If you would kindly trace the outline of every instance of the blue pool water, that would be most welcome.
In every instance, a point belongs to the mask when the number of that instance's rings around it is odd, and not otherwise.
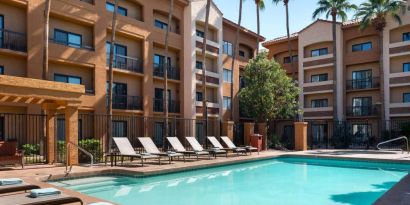
[[[276,158],[268,160],[177,173],[140,178],[111,175],[52,182],[52,184],[81,192],[85,194],[125,205],[132,205],[136,204],[149,205],[165,204],[170,205],[235,205],[261,204],[292,205],[330,205],[335,204],[364,205],[371,204],[409,172],[410,166],[401,164],[375,163],[333,160],[298,158]]]

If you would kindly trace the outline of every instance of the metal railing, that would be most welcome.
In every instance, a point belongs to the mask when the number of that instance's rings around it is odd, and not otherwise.
[[[180,112],[180,108],[179,105],[180,105],[179,101],[173,100],[169,100],[168,105],[168,111],[171,113],[178,113]],[[152,100],[154,101],[153,106],[154,112],[162,112],[164,111],[163,107],[164,105],[164,101],[163,99],[159,99],[155,98]]]
[[[179,68],[171,66],[166,66],[168,68],[167,74],[168,78],[176,80],[178,80],[180,79],[180,75]],[[155,64],[153,66],[153,75],[159,77],[164,77],[164,69],[165,65]]]
[[[369,105],[371,106],[348,106],[346,110],[347,116],[355,117],[362,116],[375,116],[379,114],[379,110],[378,106],[374,105]]]
[[[379,77],[373,77],[375,78],[357,79],[351,80],[347,80],[346,89],[348,90],[352,90],[365,89],[376,88],[380,87],[380,81]]]
[[[139,73],[143,73],[143,63],[140,59],[127,56],[120,55],[116,54],[118,55],[114,55],[113,63],[113,67],[116,68],[133,72]],[[106,60],[107,66],[109,66],[110,60],[110,55],[111,54],[107,53],[107,62]]]
[[[85,154],[89,156],[91,160],[90,165],[91,168],[93,166],[94,158],[92,154],[83,148],[79,146],[78,145],[71,142],[67,142],[66,149],[66,168],[65,173],[67,174],[71,172],[73,164],[72,166],[71,164],[69,169],[68,167],[69,159],[69,154],[70,146],[73,146]]]
[[[26,34],[12,31],[4,29],[0,29],[0,48],[13,50],[16,51],[27,52],[27,41]]]
[[[396,150],[394,149],[384,149],[380,148],[380,146],[386,144],[396,141],[404,139],[406,143],[406,147],[407,153],[410,153],[408,139],[406,136],[403,136],[396,138],[382,142],[377,144],[377,149],[380,150]],[[399,149],[403,152],[405,151],[403,149]]]
[[[116,95],[113,95],[112,100],[112,105],[113,109],[132,110],[141,110],[143,109],[142,102],[142,97],[138,96],[117,95]],[[108,103],[108,95],[107,97],[107,105]]]

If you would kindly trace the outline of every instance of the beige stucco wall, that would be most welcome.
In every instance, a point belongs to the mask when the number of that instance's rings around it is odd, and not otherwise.
[[[407,87],[395,87],[391,88],[390,93],[390,103],[403,103],[403,93],[410,93],[410,86],[405,86]]]
[[[127,9],[127,17],[142,21],[143,19],[143,13],[142,6],[138,1],[132,0],[121,0],[123,1],[118,1],[118,6],[122,7]],[[109,0],[107,1],[114,4],[114,2],[113,0]]]
[[[24,7],[18,7],[14,5],[4,4],[6,3],[1,2],[0,7],[0,14],[4,16],[4,26],[6,30],[14,31],[15,32],[26,33],[27,27],[26,28],[27,23],[26,12]]]
[[[57,29],[72,33],[79,34],[82,36],[82,44],[85,45],[89,46],[93,46],[93,30],[91,26],[87,25],[83,25],[79,22],[74,21],[71,19],[64,19],[64,20],[55,16],[51,16],[50,19],[50,38],[54,38],[54,33],[55,29]]]
[[[5,75],[10,75],[24,77],[26,76],[26,66],[27,68],[26,58],[23,56],[8,55],[7,53],[1,54],[0,52],[0,65],[3,66]]]
[[[330,93],[327,93],[323,94],[314,94],[304,95],[305,100],[304,101],[305,104],[304,105],[305,108],[310,108],[311,106],[311,102],[312,100],[323,99],[327,99],[328,101],[328,105],[329,107],[333,106],[333,95]]]

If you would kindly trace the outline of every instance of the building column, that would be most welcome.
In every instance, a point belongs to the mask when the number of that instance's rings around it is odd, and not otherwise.
[[[250,145],[251,137],[254,133],[254,129],[255,123],[249,122],[245,123],[244,124],[244,145],[248,146]]]
[[[78,107],[74,106],[67,106],[65,110],[65,129],[66,143],[68,152],[67,161],[68,165],[77,165],[78,163],[78,148],[71,145],[67,145],[70,143],[77,145],[78,145]]]
[[[232,140],[233,142],[233,138],[234,132],[233,134],[234,126],[234,122],[232,121],[226,121],[222,123],[222,136],[226,136]]]
[[[54,164],[56,160],[56,156],[57,152],[56,147],[56,131],[55,133],[56,128],[55,121],[56,123],[56,118],[57,106],[52,104],[45,104],[47,105],[43,105],[43,108],[46,112],[46,133],[47,159],[47,163],[50,164]]]
[[[295,128],[295,150],[300,151],[306,151],[307,149],[307,127],[308,123],[306,122],[295,122],[294,126]]]

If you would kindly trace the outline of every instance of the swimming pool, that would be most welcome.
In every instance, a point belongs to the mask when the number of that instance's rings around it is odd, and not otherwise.
[[[364,205],[371,204],[382,195],[408,173],[410,169],[410,165],[337,160],[284,157],[247,163],[204,169],[140,178],[116,175],[108,175],[52,182],[52,184],[74,190],[95,197],[125,205],[132,205],[136,204],[153,205],[163,204],[170,205],[223,205],[272,204],[298,205],[311,204],[319,205],[338,204]]]

